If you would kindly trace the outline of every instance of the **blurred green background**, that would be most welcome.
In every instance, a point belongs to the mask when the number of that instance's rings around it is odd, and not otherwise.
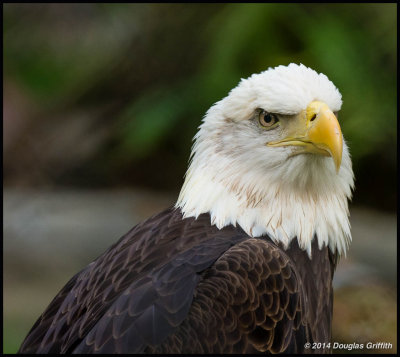
[[[393,343],[396,352],[396,222],[397,68],[397,4],[363,4],[3,4],[3,105],[4,245],[4,353],[14,353],[38,316],[71,275],[83,267],[138,221],[173,203],[183,181],[193,137],[204,114],[211,105],[222,98],[242,79],[273,66],[301,63],[327,75],[342,92],[343,106],[338,118],[352,155],[356,181],[356,188],[351,209],[354,213],[353,234],[354,244],[347,262],[339,265],[335,296],[334,340],[348,343],[368,341]],[[79,251],[67,251],[73,243],[80,245]],[[379,237],[370,233],[380,226]],[[353,280],[339,279],[347,275],[353,276]],[[352,353],[382,352],[365,350]]]

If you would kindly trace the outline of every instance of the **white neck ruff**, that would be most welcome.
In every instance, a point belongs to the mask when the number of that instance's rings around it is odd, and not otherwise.
[[[332,158],[309,154],[301,155],[288,159],[285,165],[277,168],[270,174],[240,167],[212,149],[203,142],[198,142],[183,186],[176,204],[183,212],[184,217],[197,217],[203,213],[210,213],[212,223],[220,229],[231,224],[235,227],[237,223],[250,237],[258,237],[266,234],[275,242],[288,246],[292,239],[297,238],[299,246],[311,256],[311,243],[316,235],[320,250],[325,244],[334,252],[345,254],[351,240],[348,205],[353,185],[353,174],[346,144],[344,142],[344,151],[348,154],[343,156],[342,165],[338,174],[336,174]]]

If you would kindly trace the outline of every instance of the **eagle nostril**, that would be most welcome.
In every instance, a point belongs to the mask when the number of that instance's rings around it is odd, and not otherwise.
[[[311,117],[310,121],[314,121],[315,120],[317,115],[315,114],[314,113],[312,117]]]

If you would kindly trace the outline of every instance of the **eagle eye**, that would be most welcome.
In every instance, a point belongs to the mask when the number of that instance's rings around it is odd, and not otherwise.
[[[270,129],[274,127],[278,124],[279,120],[275,114],[269,113],[264,110],[259,111],[258,120],[261,126],[266,129]]]

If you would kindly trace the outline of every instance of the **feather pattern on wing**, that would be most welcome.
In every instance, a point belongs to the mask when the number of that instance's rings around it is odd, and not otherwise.
[[[54,299],[33,327],[20,349],[19,353],[125,353],[156,352],[161,353],[278,352],[293,353],[302,351],[305,341],[330,341],[330,330],[332,289],[331,281],[324,278],[333,274],[328,247],[319,250],[316,239],[313,245],[313,259],[300,249],[295,240],[286,252],[267,237],[251,238],[240,228],[229,225],[220,230],[211,224],[210,214],[202,214],[197,219],[184,217],[179,209],[170,208],[135,227],[102,255],[73,277]]]

